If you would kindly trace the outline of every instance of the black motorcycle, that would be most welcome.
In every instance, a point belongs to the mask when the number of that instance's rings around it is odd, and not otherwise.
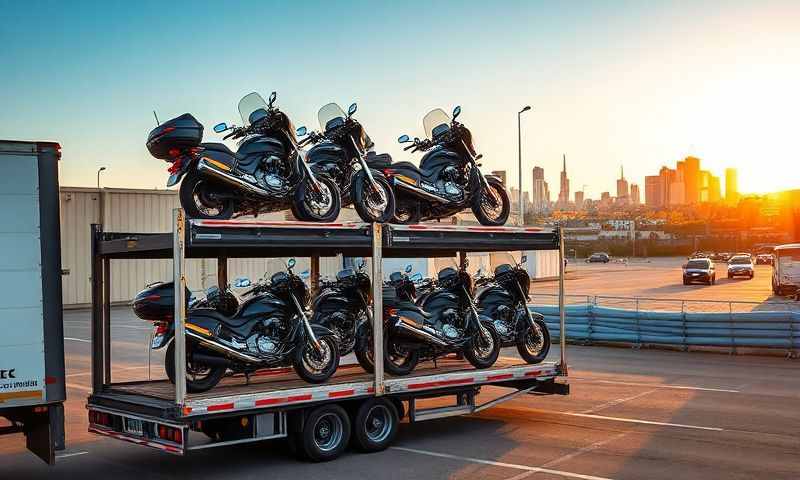
[[[288,116],[274,105],[276,95],[273,91],[267,104],[258,93],[251,93],[240,100],[238,108],[245,126],[239,127],[218,123],[213,130],[218,133],[230,131],[224,138],[242,139],[236,153],[221,143],[201,143],[204,127],[188,113],[160,125],[149,134],[147,146],[152,156],[170,162],[168,188],[181,182],[179,194],[181,204],[189,217],[211,219],[228,219],[235,216],[252,215],[290,208],[297,220],[324,222],[335,221],[341,207],[340,194],[336,185],[330,178],[315,175],[305,162],[296,140],[294,128]]]
[[[387,222],[394,216],[395,200],[391,187],[381,171],[372,164],[383,165],[391,163],[391,158],[388,154],[376,155],[369,150],[373,147],[373,143],[366,133],[363,127],[353,116],[357,109],[356,103],[351,104],[347,114],[335,103],[329,103],[321,108],[318,113],[321,132],[310,132],[308,137],[302,141],[300,145],[315,144],[307,153],[307,158],[312,170],[319,175],[324,175],[334,180],[340,190],[343,207],[352,204],[363,221],[368,222]],[[306,133],[305,127],[299,127],[298,134],[302,136]]]
[[[406,375],[412,372],[420,360],[433,360],[448,353],[461,353],[475,367],[481,369],[492,366],[500,354],[500,339],[495,331],[490,318],[479,315],[472,296],[472,281],[465,269],[448,267],[439,272],[436,288],[426,298],[424,305],[417,305],[414,301],[416,294],[415,286],[406,273],[394,272],[383,289],[384,353],[384,370],[393,375]],[[372,361],[372,343],[370,331],[358,336],[356,346],[357,357],[363,369],[371,372],[374,368]]]
[[[412,143],[403,150],[426,151],[419,168],[410,162],[397,162],[380,167],[393,186],[396,200],[394,223],[411,224],[421,221],[449,217],[469,207],[482,225],[495,226],[505,225],[510,212],[510,203],[507,191],[499,177],[482,175],[477,162],[482,156],[475,153],[471,132],[462,124],[455,121],[460,113],[460,107],[455,107],[452,120],[442,109],[432,110],[422,119],[427,138],[411,140],[406,134],[397,139],[401,143]]]
[[[527,272],[521,265],[502,264],[496,267],[493,278],[487,276],[477,295],[478,306],[480,313],[492,319],[494,328],[500,338],[503,347],[516,346],[520,355],[527,363],[534,364],[544,361],[550,349],[550,335],[542,315],[531,311],[527,306],[530,287],[530,278]],[[524,256],[521,263],[525,262]]]
[[[338,348],[340,355],[344,356],[354,351],[358,335],[372,324],[372,311],[370,303],[371,282],[370,278],[364,271],[363,262],[357,269],[347,268],[337,273],[335,282],[320,282],[320,292],[313,303],[312,324],[322,325],[329,329],[336,334],[338,341]]]
[[[268,282],[259,283],[243,295],[237,311],[228,317],[215,308],[192,308],[188,311],[186,323],[186,356],[187,390],[191,392],[202,392],[213,388],[223,377],[227,370],[248,375],[258,369],[279,367],[292,365],[299,376],[310,383],[322,383],[337,370],[340,358],[335,334],[324,326],[311,324],[305,312],[305,307],[309,301],[309,290],[301,278],[292,272],[294,259],[289,262],[287,270],[275,273]],[[151,349],[159,349],[166,345],[165,370],[170,381],[175,382],[174,326],[173,317],[173,283],[158,283],[140,292],[133,301],[134,311],[138,317],[156,323]]]

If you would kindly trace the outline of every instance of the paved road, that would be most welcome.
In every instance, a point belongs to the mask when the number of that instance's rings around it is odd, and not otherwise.
[[[755,276],[752,280],[741,277],[727,279],[726,263],[717,263],[717,280],[715,285],[710,286],[698,284],[683,285],[681,265],[686,261],[681,258],[657,258],[650,261],[635,260],[627,264],[610,263],[606,264],[586,264],[580,261],[569,264],[567,271],[566,294],[571,295],[610,296],[689,300],[690,308],[708,310],[718,308],[728,308],[727,304],[721,307],[705,301],[739,301],[753,303],[733,306],[734,311],[740,311],[795,308],[800,310],[800,303],[773,296],[771,289],[772,266],[756,265]],[[557,281],[533,283],[532,293],[557,294]],[[660,301],[641,304],[642,308],[651,307],[661,309],[672,308],[680,310],[680,302]],[[611,306],[632,306],[632,302],[620,300],[605,299],[601,303]],[[577,301],[577,297],[569,300]],[[538,299],[545,300],[545,296]]]
[[[798,361],[775,358],[592,347],[569,347],[572,393],[569,397],[535,396],[519,398],[473,416],[402,425],[395,448],[373,455],[350,453],[335,462],[321,465],[295,462],[280,441],[209,450],[182,458],[87,434],[84,404],[88,388],[88,313],[68,311],[66,344],[68,381],[67,424],[68,451],[61,453],[56,468],[47,468],[23,449],[21,440],[11,437],[0,438],[0,478],[96,478],[99,472],[114,479],[175,478],[209,479],[384,478],[523,479],[604,478],[619,479],[796,478],[800,468],[800,374]],[[147,325],[124,309],[114,309],[114,380],[145,377]],[[487,400],[505,392],[499,388],[485,388],[479,400]],[[153,359],[153,375],[162,376],[161,359]]]

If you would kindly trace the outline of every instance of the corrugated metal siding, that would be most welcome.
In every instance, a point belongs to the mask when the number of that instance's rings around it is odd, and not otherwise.
[[[61,188],[62,268],[70,270],[70,274],[63,277],[63,300],[65,305],[82,305],[91,303],[90,276],[90,224],[99,221],[101,208],[98,192],[90,188],[65,187]],[[176,191],[104,189],[102,194],[104,225],[105,231],[154,233],[171,231],[172,210],[180,205]],[[113,260],[112,264],[111,293],[113,302],[127,302],[149,282],[172,279],[172,262],[168,260]],[[255,281],[274,272],[285,264],[285,259],[231,259],[228,266],[230,282],[241,275]],[[200,291],[216,283],[216,259],[191,259],[187,261],[186,275],[191,291]],[[341,267],[341,257],[320,259],[320,269],[323,276],[333,277]],[[309,269],[310,259],[298,258],[295,271],[302,272]],[[283,211],[258,217],[264,220],[283,220],[287,217]]]

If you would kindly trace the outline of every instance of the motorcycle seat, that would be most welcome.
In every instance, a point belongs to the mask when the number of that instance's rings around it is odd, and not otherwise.
[[[221,143],[211,142],[207,143],[201,143],[200,146],[208,150],[216,151],[224,153],[232,156],[236,158],[240,159],[244,158],[244,156],[233,151],[225,145]]]
[[[398,309],[404,309],[413,311],[419,314],[425,318],[430,319],[434,315],[426,311],[419,306],[412,302],[404,302],[406,301],[398,303]]]
[[[189,312],[189,321],[191,321],[192,317],[200,317],[211,318],[218,321],[232,329],[237,329],[247,323],[251,319],[239,316],[238,312],[235,316],[230,317],[222,314],[215,309],[211,308],[198,308]]]
[[[391,168],[398,171],[402,174],[406,175],[416,180],[422,178],[429,182],[433,182],[437,179],[434,178],[436,171],[421,169],[412,163],[411,162],[401,161],[391,165]]]

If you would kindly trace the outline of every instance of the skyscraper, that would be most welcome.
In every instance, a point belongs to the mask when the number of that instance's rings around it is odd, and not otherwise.
[[[663,206],[662,183],[662,179],[661,175],[645,176],[645,204],[650,207],[658,208]]]
[[[560,189],[559,193],[558,202],[559,206],[563,208],[567,206],[569,202],[569,180],[567,176],[566,167],[566,161],[565,154],[563,154],[563,166],[560,177]]]
[[[549,206],[549,192],[547,183],[544,179],[544,170],[540,167],[533,167],[533,189],[532,193],[533,195],[532,199],[534,211],[538,213],[546,210]]]
[[[633,205],[639,205],[640,203],[640,193],[638,184],[631,184],[630,189],[630,203]]]
[[[575,201],[575,207],[577,210],[581,210],[583,208],[584,204],[584,192],[582,191],[577,191],[574,193]]]
[[[622,166],[621,167],[620,178],[616,181],[617,195],[617,201],[623,204],[628,203],[629,195],[629,188],[628,183],[624,176],[624,170]]]
[[[737,170],[734,168],[727,168],[725,171],[725,199],[727,203],[734,205],[738,204],[739,199],[738,184],[738,179]]]
[[[696,203],[700,202],[701,179],[700,172],[700,159],[692,156],[688,156],[683,160],[684,168],[683,179],[684,185],[685,197],[684,202],[688,204]]]

